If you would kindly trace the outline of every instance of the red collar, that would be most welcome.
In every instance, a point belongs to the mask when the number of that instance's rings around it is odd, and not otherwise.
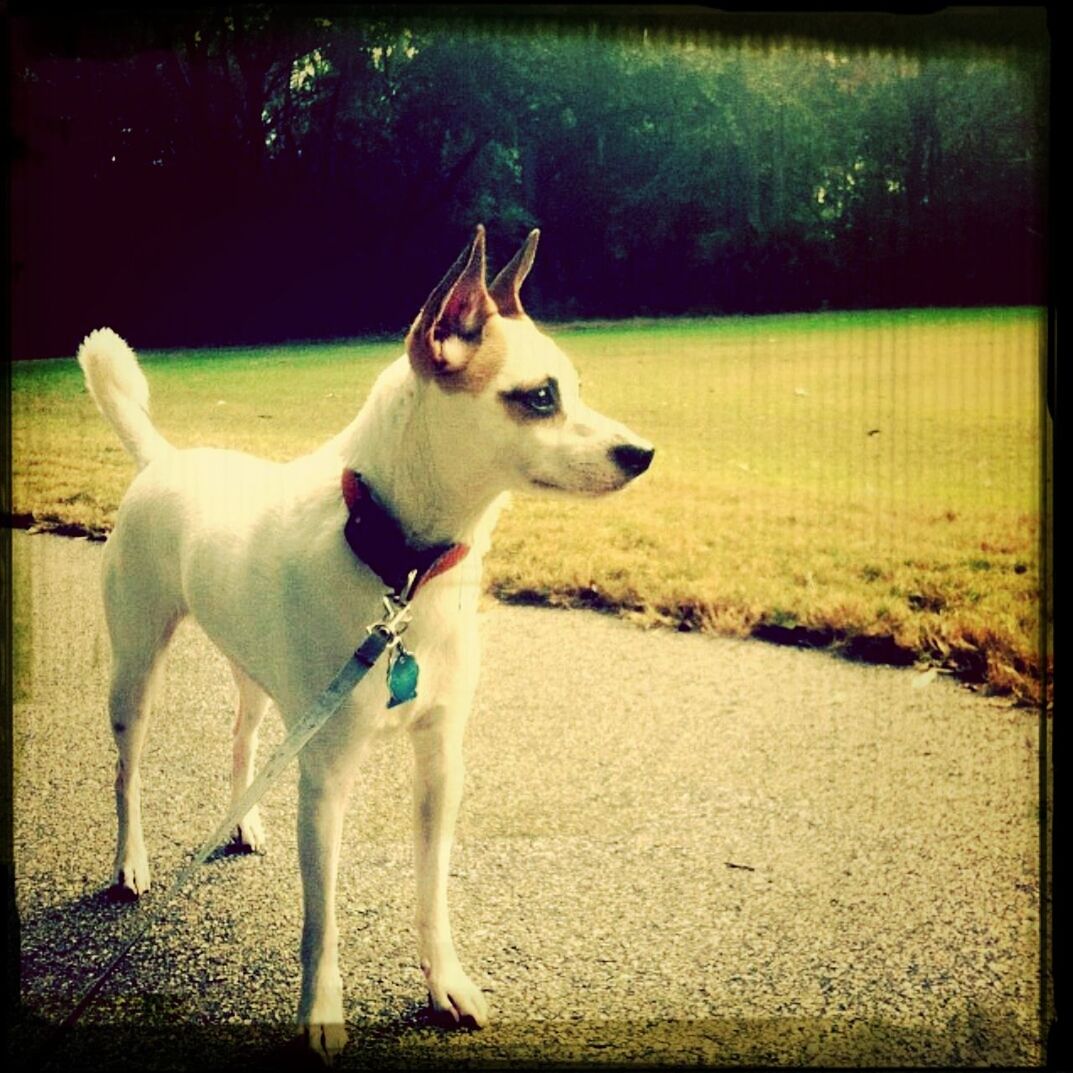
[[[378,500],[360,474],[350,469],[344,469],[341,480],[343,497],[348,508],[348,516],[344,529],[345,538],[355,556],[378,575],[396,593],[403,593],[411,572],[416,572],[416,579],[411,591],[411,598],[424,583],[454,566],[468,554],[469,546],[459,543],[417,548],[410,544],[399,522]]]

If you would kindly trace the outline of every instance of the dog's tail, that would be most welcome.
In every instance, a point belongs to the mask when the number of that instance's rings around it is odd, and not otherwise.
[[[153,425],[148,413],[149,395],[148,384],[133,352],[126,342],[108,327],[91,332],[81,344],[77,359],[83,370],[88,390],[103,415],[115,429],[124,446],[141,469],[171,447]]]

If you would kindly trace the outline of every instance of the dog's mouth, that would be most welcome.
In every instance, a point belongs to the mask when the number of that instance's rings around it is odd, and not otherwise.
[[[628,479],[611,483],[585,484],[570,485],[557,483],[535,477],[528,477],[528,483],[531,488],[546,492],[573,497],[585,497],[596,498],[617,491],[629,483]]]

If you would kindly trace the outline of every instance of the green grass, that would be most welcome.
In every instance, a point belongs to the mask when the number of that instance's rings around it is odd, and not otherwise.
[[[651,473],[617,497],[564,503],[521,494],[502,519],[487,569],[490,589],[500,597],[611,608],[642,622],[840,646],[853,654],[902,662],[924,658],[1024,700],[1040,698],[1040,365],[1043,319],[1039,311],[997,309],[682,320],[570,326],[552,330],[582,372],[587,401],[630,425],[658,446]],[[352,418],[378,371],[400,351],[400,344],[354,344],[143,354],[157,425],[177,445],[216,444],[283,459],[313,447]],[[131,463],[86,396],[72,359],[16,364],[13,376],[14,508],[43,522],[107,529],[132,472]]]

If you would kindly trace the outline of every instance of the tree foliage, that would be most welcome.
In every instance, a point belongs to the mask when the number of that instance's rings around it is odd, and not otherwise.
[[[16,20],[13,101],[18,154],[13,174],[15,354],[69,353],[84,330],[108,321],[142,345],[244,342],[399,331],[477,221],[488,224],[494,257],[506,257],[532,225],[546,231],[529,305],[546,319],[845,307],[1042,302],[1045,66],[1033,50],[879,50],[832,44],[656,39],[640,23],[617,35],[490,29],[391,13],[328,15],[246,5],[88,21]]]

